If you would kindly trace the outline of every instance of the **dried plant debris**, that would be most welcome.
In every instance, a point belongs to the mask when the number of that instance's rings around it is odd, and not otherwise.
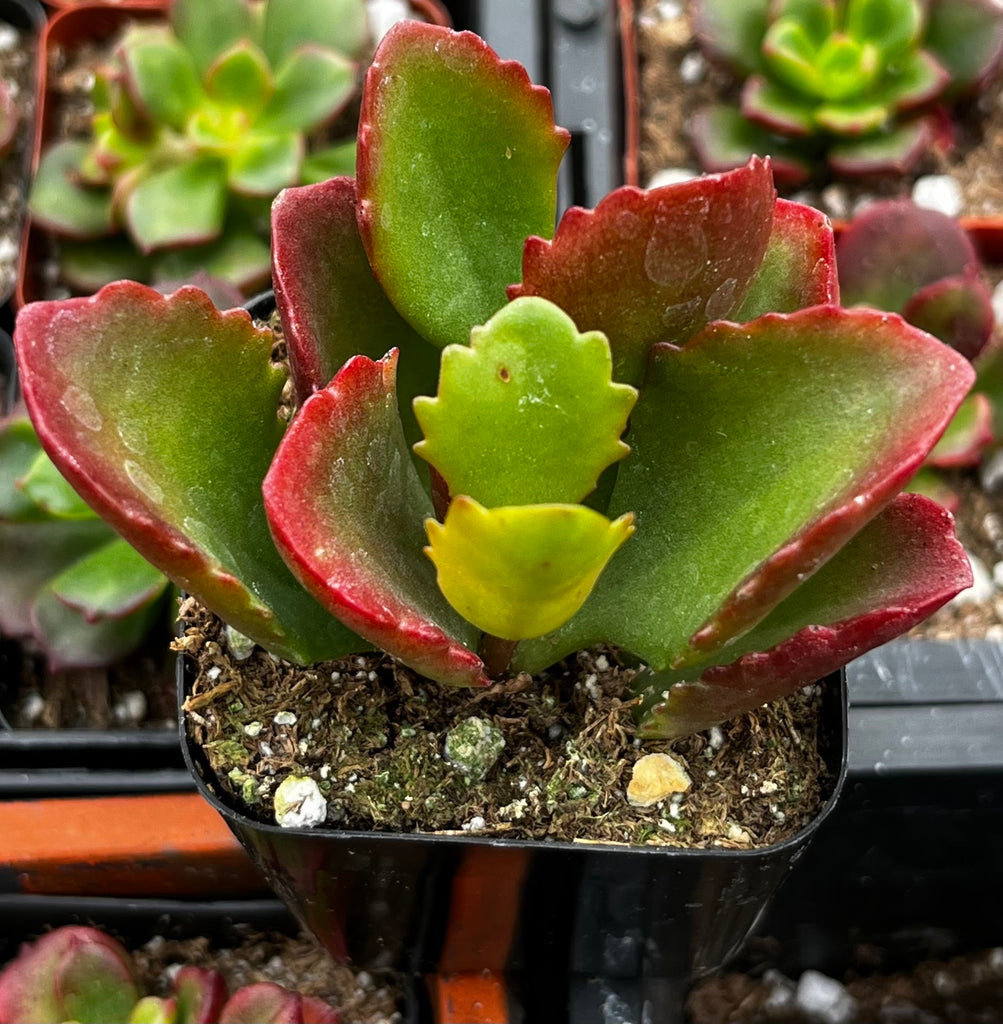
[[[635,736],[629,687],[632,671],[621,666],[612,650],[582,652],[539,678],[520,674],[484,690],[440,687],[382,655],[361,656],[302,669],[274,658],[257,648],[241,662],[231,653],[223,625],[189,598],[182,607],[185,635],[176,645],[189,654],[197,674],[185,705],[191,736],[204,748],[225,794],[263,821],[274,821],[274,790],[289,775],[312,778],[327,801],[328,827],[403,832],[472,833],[505,837],[743,849],[768,845],[794,834],[816,814],[828,794],[830,779],[817,745],[817,723],[822,689],[816,685],[713,730],[672,742],[640,743]],[[635,763],[645,754],[669,751],[692,780],[692,787],[645,808],[630,805],[626,793]],[[477,761],[477,737],[485,738],[485,755]],[[459,725],[462,744],[446,738]]]

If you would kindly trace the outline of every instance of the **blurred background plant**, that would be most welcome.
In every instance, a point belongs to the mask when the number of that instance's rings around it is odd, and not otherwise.
[[[29,199],[33,222],[60,236],[59,259],[61,282],[75,292],[89,293],[111,280],[126,278],[148,282],[187,280],[199,270],[248,292],[267,284],[269,268],[268,212],[271,200],[283,188],[353,171],[355,118],[350,109],[359,92],[360,66],[372,49],[364,0],[173,0],[167,21],[129,24],[94,77],[90,137],[59,139],[43,155]],[[343,138],[334,130],[345,113]]]
[[[743,164],[752,153],[774,156],[774,173],[780,183],[794,185],[816,177],[825,165],[839,176],[908,172],[931,147],[950,148],[953,136],[951,109],[986,83],[1003,53],[1003,7],[991,0],[752,0],[738,5],[729,0],[695,0],[695,23],[700,43],[709,57],[728,66],[742,83],[739,106],[711,105],[700,112],[693,127],[693,141],[705,170],[723,170]]]

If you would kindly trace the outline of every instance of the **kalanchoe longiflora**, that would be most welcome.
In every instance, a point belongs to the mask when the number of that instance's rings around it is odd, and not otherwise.
[[[59,1024],[68,1020],[83,1024],[105,1024],[116,1021],[131,1024],[238,1024],[249,1020],[266,1024],[339,1024],[339,1013],[323,1000],[302,995],[273,983],[257,983],[242,987],[229,997],[223,976],[214,970],[185,965],[173,977],[170,996],[143,996],[130,954],[111,936],[93,927],[63,926],[22,947],[16,958],[0,971],[0,1024]]]
[[[30,209],[34,222],[64,237],[59,249],[63,281],[79,292],[90,292],[118,277],[147,281],[186,279],[200,269],[249,291],[266,283],[269,266],[268,210],[271,199],[286,186],[322,180],[354,163],[353,139],[325,148],[308,147],[308,136],[334,119],[358,93],[358,62],[369,42],[364,0],[173,0],[168,23],[134,23],[124,33],[107,68],[95,80],[91,138],[60,141],[44,154],[31,192]]]
[[[645,735],[684,735],[794,690],[912,625],[970,582],[970,568],[945,510],[921,496],[896,496],[937,440],[972,382],[972,368],[959,354],[895,315],[839,307],[831,226],[817,211],[777,199],[768,162],[647,192],[626,186],[591,210],[569,209],[553,234],[558,166],[569,137],[554,125],[549,95],[474,35],[408,23],[386,36],[365,81],[356,178],[284,191],[273,207],[273,274],[298,410],[289,426],[277,415],[287,374],[272,359],[274,337],[240,310],[220,314],[192,287],[166,298],[129,281],[111,285],[92,298],[30,305],[18,317],[17,344],[26,397],[46,448],[85,498],[151,559],[226,621],[276,654],[303,663],[344,655],[372,643],[440,683],[482,685],[504,668],[538,673],[576,649],[609,642],[646,664],[638,679]]]
[[[0,634],[26,641],[43,654],[52,670],[100,667],[110,665],[136,649],[157,623],[168,629],[167,578],[140,556],[80,499],[44,453],[23,407],[18,407],[0,423]]]
[[[743,164],[751,153],[772,154],[777,180],[793,185],[812,176],[823,162],[842,175],[907,171],[942,138],[946,107],[985,82],[1003,52],[1003,7],[995,0],[747,0],[695,0],[695,25],[701,44],[712,58],[725,62],[743,81],[740,108],[716,105],[699,113],[694,124],[694,143],[705,169],[718,171]]]
[[[941,339],[974,363],[979,376],[975,388],[965,399],[945,433],[910,486],[954,508],[958,499],[935,470],[977,465],[991,444],[1003,434],[1003,391],[999,386],[1001,347],[991,343],[995,322],[991,298],[974,244],[956,220],[940,212],[922,208],[908,199],[875,202],[850,222],[840,234],[836,246],[841,300],[845,306],[871,306],[900,313],[906,320]]]

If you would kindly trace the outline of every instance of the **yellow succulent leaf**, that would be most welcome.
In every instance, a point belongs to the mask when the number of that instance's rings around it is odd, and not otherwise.
[[[539,636],[559,627],[580,609],[612,555],[634,531],[632,512],[613,521],[585,506],[566,504],[542,504],[488,509],[466,496],[457,496],[451,503],[443,524],[429,518],[425,524],[430,543],[424,550],[436,566],[439,589],[456,611],[481,630],[509,641]]]

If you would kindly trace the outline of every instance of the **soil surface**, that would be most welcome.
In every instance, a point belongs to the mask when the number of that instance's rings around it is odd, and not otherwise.
[[[181,610],[186,634],[178,644],[197,664],[197,676],[185,706],[192,735],[206,750],[220,785],[254,817],[274,821],[274,788],[289,775],[313,778],[326,802],[329,826],[397,831],[470,832],[511,837],[742,848],[773,844],[793,834],[814,816],[828,795],[830,780],[816,743],[821,687],[815,685],[708,732],[667,743],[636,739],[629,671],[620,666],[612,649],[586,652],[537,677],[519,675],[485,690],[439,687],[384,656],[356,657],[300,669],[255,649],[245,662],[234,659],[220,623],[190,599]],[[632,806],[624,796],[636,761],[653,752],[670,752],[693,780],[690,788],[647,807]],[[446,756],[447,732],[473,718],[504,741],[481,781]]]

